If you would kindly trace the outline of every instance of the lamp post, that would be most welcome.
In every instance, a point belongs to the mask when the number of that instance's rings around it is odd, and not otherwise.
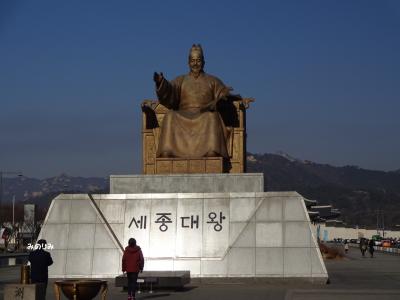
[[[14,194],[12,201],[12,223],[14,229],[15,223],[15,196]]]

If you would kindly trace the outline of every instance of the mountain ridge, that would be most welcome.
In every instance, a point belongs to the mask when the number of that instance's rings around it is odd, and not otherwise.
[[[343,166],[339,167],[295,158],[281,151],[276,154],[259,154],[247,153],[247,172],[264,172],[265,184],[264,191],[282,191],[295,190],[306,198],[316,200],[321,204],[331,204],[342,211],[342,219],[348,224],[361,226],[377,224],[377,210],[385,215],[385,223],[393,226],[400,223],[400,170],[394,171],[382,171],[365,169],[355,166]],[[3,203],[10,203],[14,194],[17,201],[35,203],[46,209],[53,198],[60,192],[73,193],[109,193],[109,182],[108,178],[92,177],[75,177],[60,173],[60,175],[44,179],[26,178],[4,178]]]
[[[342,218],[348,225],[369,226],[384,223],[390,227],[400,224],[400,173],[389,171],[380,171],[363,169],[356,166],[349,166],[337,167],[326,164],[320,164],[308,161],[295,160],[291,161],[279,154],[249,154],[253,157],[248,162],[248,172],[264,172],[266,191],[274,191],[295,190],[306,198],[316,200],[321,204],[331,204],[342,211]]]

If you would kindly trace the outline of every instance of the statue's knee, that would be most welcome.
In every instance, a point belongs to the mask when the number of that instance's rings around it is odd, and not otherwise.
[[[205,156],[206,157],[216,157],[221,156],[219,155],[214,151],[208,151]]]
[[[160,153],[159,157],[162,158],[168,158],[173,157],[172,153],[168,151],[164,151]]]

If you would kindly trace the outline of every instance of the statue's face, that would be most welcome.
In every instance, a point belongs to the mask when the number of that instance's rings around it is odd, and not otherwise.
[[[202,57],[200,53],[196,51],[193,51],[190,56],[189,59],[189,65],[191,72],[195,75],[199,75],[202,70],[203,70],[204,62]]]

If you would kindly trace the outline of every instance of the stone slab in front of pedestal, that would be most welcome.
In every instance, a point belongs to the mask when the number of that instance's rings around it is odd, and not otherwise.
[[[264,177],[263,173],[244,173],[240,174],[182,174],[160,175],[110,175],[110,194],[145,193],[219,193],[228,192],[232,193],[243,192],[264,192]]]
[[[4,287],[4,299],[7,300],[40,300],[45,299],[45,289],[44,284],[5,284]]]

